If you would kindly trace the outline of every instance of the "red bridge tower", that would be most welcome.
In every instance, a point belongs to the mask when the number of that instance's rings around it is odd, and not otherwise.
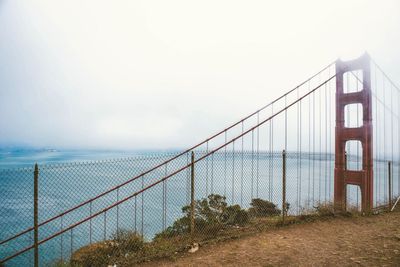
[[[367,212],[371,210],[373,205],[373,160],[372,133],[373,129],[372,124],[372,98],[370,68],[370,58],[368,54],[365,54],[357,59],[349,61],[341,61],[340,59],[336,61],[336,118],[335,141],[335,159],[334,202],[336,210],[342,210],[346,209],[346,189],[347,185],[355,185],[360,187],[362,211]],[[362,169],[358,171],[352,170],[347,170],[347,165],[345,151],[346,142],[352,140],[356,140],[361,142],[362,148]],[[345,127],[345,106],[350,104],[361,104],[363,112],[363,125],[356,128],[351,128]],[[344,93],[344,73],[357,70],[362,71],[362,87],[360,91],[349,93]]]

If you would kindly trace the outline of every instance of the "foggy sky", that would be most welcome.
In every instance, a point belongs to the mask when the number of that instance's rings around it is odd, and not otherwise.
[[[181,148],[197,142],[274,99],[339,57],[346,59],[357,57],[366,51],[380,64],[396,83],[400,84],[400,1],[319,1],[207,1],[148,1],[36,1],[0,0],[0,146],[23,145],[38,147],[139,149],[148,148]]]

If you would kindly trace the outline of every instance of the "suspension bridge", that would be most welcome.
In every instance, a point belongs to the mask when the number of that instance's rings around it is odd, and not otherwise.
[[[249,209],[253,199],[262,199],[274,203],[279,211],[288,216],[296,216],[307,213],[318,205],[332,203],[336,210],[341,211],[352,208],[365,214],[381,207],[392,207],[394,201],[400,194],[400,89],[367,53],[357,59],[349,61],[338,60],[331,63],[285,94],[219,132],[182,152],[105,161],[41,165],[30,168],[1,170],[3,203],[0,212],[0,262],[14,266],[23,264],[37,266],[59,260],[68,260],[80,248],[109,239],[122,228],[137,232],[147,240],[153,239],[156,234],[164,231],[182,216],[182,206],[193,206],[195,199],[207,198],[211,194],[223,196],[229,205],[239,205],[244,209]]]

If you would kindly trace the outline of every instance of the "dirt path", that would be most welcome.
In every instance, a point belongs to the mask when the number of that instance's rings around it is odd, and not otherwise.
[[[343,218],[337,218],[329,220],[290,226],[276,230],[225,242],[201,247],[195,254],[186,254],[173,261],[166,260],[144,264],[148,266],[400,266],[400,212],[377,215],[369,217]]]

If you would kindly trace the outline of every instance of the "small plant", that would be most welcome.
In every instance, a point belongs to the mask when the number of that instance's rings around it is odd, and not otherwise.
[[[334,205],[330,203],[320,203],[319,205],[314,207],[315,211],[316,211],[317,215],[323,217],[334,216]]]
[[[71,266],[81,266],[85,267],[100,266],[107,266],[108,262],[110,258],[114,252],[114,248],[111,242],[101,242],[92,244],[81,248],[74,253],[71,258]]]
[[[115,242],[116,247],[122,251],[125,252],[135,252],[143,248],[144,244],[144,242],[143,237],[136,232],[122,229],[116,231],[116,233],[112,235],[112,239],[111,240]]]
[[[73,255],[71,259],[71,266],[81,266],[85,267],[98,266],[107,266],[110,262],[110,260],[133,253],[140,251],[144,248],[144,240],[138,233],[134,231],[123,230],[119,230],[112,235],[111,239],[104,242],[100,242],[89,245],[82,248],[76,251]]]
[[[256,199],[252,199],[251,204],[250,202],[251,207],[249,210],[250,215],[253,217],[260,217],[275,216],[281,214],[281,210],[277,208],[275,204],[269,201],[258,198],[254,198]],[[286,204],[287,208],[288,210],[288,204],[287,206]]]

